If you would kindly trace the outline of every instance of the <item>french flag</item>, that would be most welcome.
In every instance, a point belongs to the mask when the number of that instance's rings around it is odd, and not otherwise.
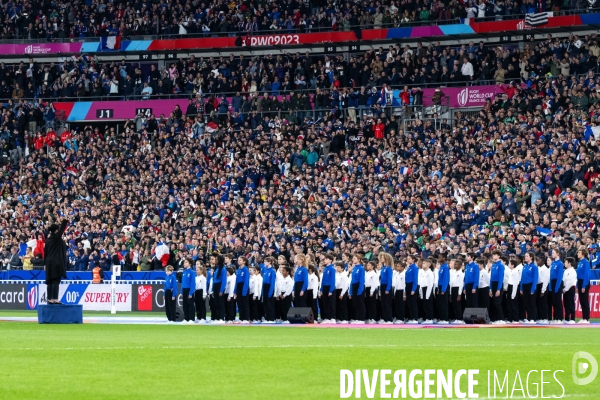
[[[106,49],[110,49],[115,50],[120,49],[121,45],[121,36],[108,36],[106,37],[102,37],[101,40],[101,49],[105,50]]]
[[[412,169],[407,167],[401,167],[399,171],[401,175],[407,175],[412,173]]]
[[[161,261],[163,267],[166,267],[169,260],[169,254],[170,256],[169,248],[167,245],[162,242],[159,242],[155,248],[154,254],[155,253],[156,258]]]

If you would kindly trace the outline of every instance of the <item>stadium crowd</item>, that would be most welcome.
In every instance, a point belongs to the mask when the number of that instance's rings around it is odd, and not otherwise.
[[[354,101],[364,106],[372,92],[388,91],[392,89],[489,84],[519,83],[528,79],[550,75],[562,85],[573,86],[573,79],[589,72],[596,74],[600,73],[598,38],[595,34],[581,38],[574,35],[562,39],[549,36],[544,42],[529,42],[522,50],[515,46],[496,46],[470,42],[459,47],[443,46],[438,41],[426,47],[419,43],[414,48],[398,44],[371,50],[352,56],[348,61],[341,55],[335,56],[289,53],[250,57],[194,57],[179,60],[161,69],[152,64],[149,69],[125,61],[108,63],[103,63],[89,56],[74,56],[59,63],[36,62],[33,58],[15,65],[0,64],[0,99],[14,102],[9,104],[14,107],[23,106],[26,115],[28,110],[38,108],[36,98],[56,101],[87,97],[95,100],[121,98],[128,99],[142,99],[196,96],[198,107],[219,109],[220,96],[239,97],[235,107],[241,112],[246,99],[250,103],[259,95],[268,94],[275,97],[293,92],[311,93],[323,100],[317,105],[333,109],[341,99],[342,106]],[[288,110],[275,100],[272,110]]]
[[[475,74],[479,66],[521,71],[499,96],[489,100],[478,115],[431,121],[427,115],[410,122],[406,130],[405,114],[393,115],[385,90],[387,82],[372,86],[368,107],[361,103],[362,87],[354,97],[354,89],[386,76],[388,53],[393,63],[415,63],[411,73],[427,74],[441,64],[446,49],[398,48],[367,53],[362,70],[339,59],[281,55],[290,70],[300,62],[300,71],[291,73],[295,79],[303,73],[303,65],[317,64],[325,73],[316,78],[317,90],[329,90],[330,113],[316,93],[313,106],[324,108],[318,119],[303,111],[312,106],[303,87],[290,88],[290,96],[272,101],[273,88],[247,104],[243,87],[232,98],[204,100],[213,80],[223,84],[224,60],[212,60],[205,88],[167,116],[139,116],[125,124],[118,135],[115,126],[55,132],[52,103],[41,97],[31,103],[14,95],[1,108],[0,159],[2,163],[0,216],[5,267],[33,269],[43,256],[33,238],[41,240],[49,224],[68,218],[69,257],[74,270],[109,269],[112,264],[122,264],[125,270],[163,270],[165,266],[182,267],[188,258],[206,262],[213,252],[232,255],[233,263],[262,264],[267,256],[282,257],[290,266],[299,254],[314,256],[319,267],[327,254],[359,253],[370,262],[386,251],[394,259],[444,257],[461,261],[471,252],[484,257],[499,249],[502,256],[522,256],[529,252],[543,259],[555,248],[566,257],[574,257],[582,245],[589,251],[592,268],[598,266],[597,232],[600,161],[597,144],[600,89],[596,84],[598,48],[595,36],[532,43],[521,53],[518,49],[465,45],[465,49],[449,49],[453,64],[462,62],[460,82],[488,79]],[[239,58],[228,61],[244,71],[275,82],[280,72],[274,62],[247,62]],[[14,84],[13,95],[40,76],[3,68],[4,88]],[[181,60],[168,71],[184,77],[191,60]],[[401,98],[416,102],[417,88]],[[463,74],[464,65],[473,67],[473,75]],[[274,103],[286,114],[281,118]],[[439,86],[434,81],[422,85]]]
[[[260,1],[254,2],[217,0],[197,2],[187,0],[174,3],[161,1],[150,4],[140,1],[135,2],[95,0],[81,4],[64,1],[47,1],[35,0],[30,2],[8,1],[0,9],[0,39],[32,39],[55,40],[118,35],[126,37],[142,35],[203,35],[207,36],[244,34],[292,33],[360,29],[375,29],[419,23],[428,24],[470,17],[485,20],[497,20],[512,16],[522,18],[524,14],[562,9],[581,10],[588,8],[587,0],[559,0],[543,1],[523,0],[490,2],[483,0],[464,2],[453,0],[356,1],[350,2],[280,0],[271,2]]]

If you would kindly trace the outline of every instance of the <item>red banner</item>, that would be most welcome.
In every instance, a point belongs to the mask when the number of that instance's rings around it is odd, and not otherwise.
[[[590,288],[589,294],[590,314],[590,318],[600,318],[600,286],[596,285],[592,285]],[[576,312],[576,318],[582,318],[581,306],[580,305],[577,292],[575,296]]]
[[[471,22],[470,25],[476,33],[493,33],[521,31],[525,30],[534,29],[551,28],[573,26],[578,26],[582,25],[582,21],[579,15],[566,16],[552,17],[548,18],[548,23],[542,26],[532,27],[527,24],[524,19],[518,20],[495,21],[489,22]]]
[[[281,34],[250,36],[244,36],[239,38],[238,44],[236,44],[236,37],[183,39],[167,40],[153,40],[147,50],[168,50],[234,47],[238,46],[247,47],[258,47],[287,45],[356,42],[358,40],[354,31],[342,31],[340,32],[329,32],[298,34]],[[363,40],[370,40],[385,39],[388,29],[380,29],[378,30],[366,30],[362,32]]]

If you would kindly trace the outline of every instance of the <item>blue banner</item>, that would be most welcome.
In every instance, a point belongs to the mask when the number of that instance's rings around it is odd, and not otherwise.
[[[21,271],[23,270],[12,270],[10,271],[0,271],[0,280],[9,281],[9,280],[22,281],[45,280],[45,271],[41,270]],[[166,276],[165,272],[161,271],[146,271],[142,272],[134,271],[128,272],[126,271],[121,273],[121,277],[120,280],[164,280]],[[93,278],[91,272],[67,272],[67,280],[74,280],[91,281]],[[112,273],[110,272],[104,272],[104,280],[110,280]]]

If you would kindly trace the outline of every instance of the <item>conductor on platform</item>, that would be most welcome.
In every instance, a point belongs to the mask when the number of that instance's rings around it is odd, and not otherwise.
[[[66,274],[68,262],[67,255],[67,247],[65,242],[62,237],[66,229],[68,221],[64,219],[60,225],[52,224],[49,228],[49,234],[46,240],[44,252],[45,258],[44,260],[46,275],[47,292],[48,304],[63,304],[58,300],[60,283],[62,278],[67,278]]]

